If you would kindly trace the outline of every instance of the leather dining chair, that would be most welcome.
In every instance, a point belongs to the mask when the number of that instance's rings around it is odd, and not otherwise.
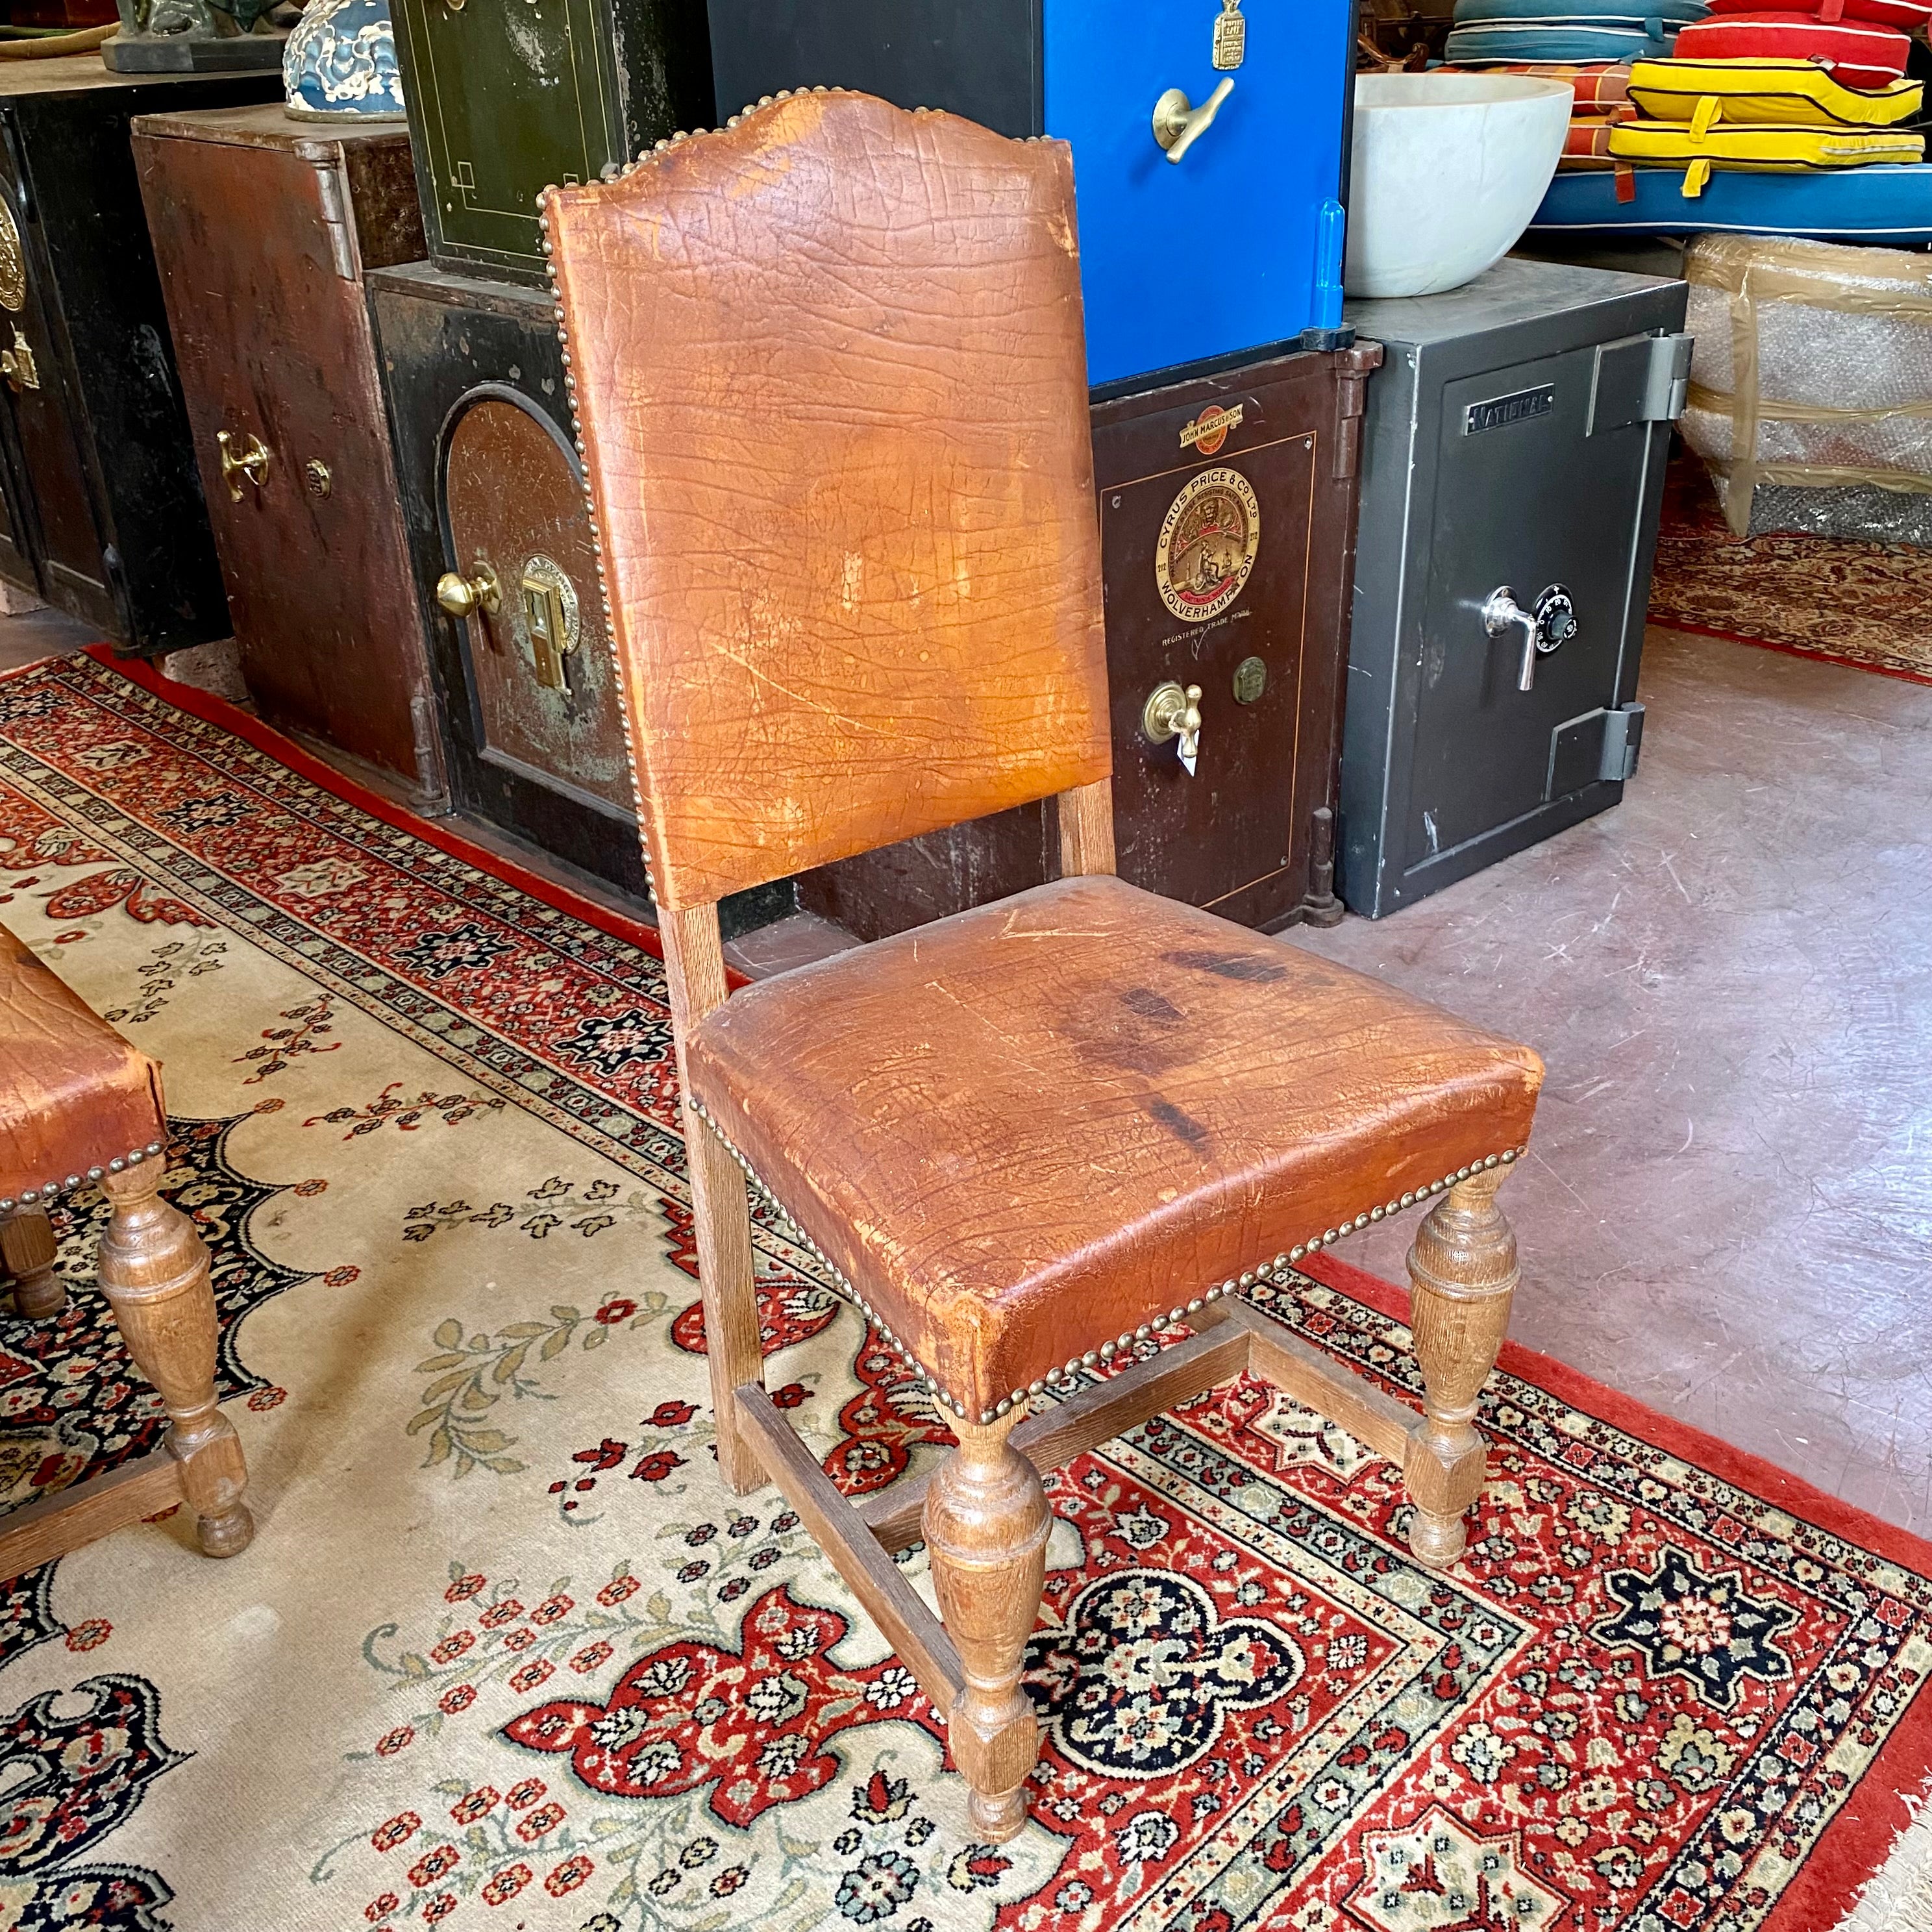
[[[739,1492],[775,1480],[944,1717],[975,1830],[995,1841],[1020,1829],[1040,1733],[1021,1676],[1041,1598],[1050,1516],[1040,1472],[1248,1368],[1320,1410],[1405,1471],[1413,1554],[1432,1567],[1456,1560],[1485,1465],[1473,1418],[1517,1282],[1514,1239],[1493,1197],[1526,1143],[1543,1070],[1535,1054],[1301,950],[1114,877],[1108,711],[1072,167],[1068,148],[832,90],[761,102],[717,133],[677,137],[607,182],[548,189],[542,202],[664,956],[682,1094],[720,1474]],[[908,837],[1049,796],[1058,800],[1060,878],[1041,886],[727,994],[716,906],[726,895]],[[958,1442],[929,1476],[849,1504],[763,1389],[748,1189],[765,1196],[918,1377]],[[1409,1263],[1422,1413],[1324,1356],[1242,1298],[1350,1231],[1424,1205]],[[934,1616],[891,1558],[922,1538],[941,1614]]]

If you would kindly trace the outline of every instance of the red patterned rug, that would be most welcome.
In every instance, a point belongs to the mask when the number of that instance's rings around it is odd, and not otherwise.
[[[1708,473],[1700,460],[1680,448],[1669,467],[1648,614],[1652,624],[1803,656],[1822,658],[1924,684],[1932,680],[1932,553],[1910,544],[1856,542],[1788,532],[1738,538],[1730,530]]]
[[[1438,1576],[1408,1559],[1399,1473],[1268,1386],[1244,1378],[1078,1460],[1054,1479],[1048,1594],[1028,1674],[1048,1733],[1027,1828],[1002,1847],[974,1844],[934,1716],[774,1492],[734,1500],[715,1479],[663,982],[650,938],[376,802],[220,704],[82,658],[0,680],[0,916],[167,1067],[172,1192],[215,1251],[226,1390],[250,1460],[259,1537],[232,1562],[199,1558],[177,1519],[118,1533],[0,1593],[0,1925],[15,1932],[474,1925],[541,1932],[1832,1932],[1889,1855],[1932,1771],[1932,1548],[1528,1352],[1510,1348],[1484,1400],[1493,1474],[1465,1562]],[[62,1217],[72,1306],[55,1325],[0,1321],[0,1495],[23,1500],[151,1447],[158,1426],[87,1274],[98,1204],[78,1196]],[[949,1438],[898,1366],[773,1226],[757,1238],[770,1384],[848,1490],[877,1489],[929,1462]],[[1313,1343],[1414,1399],[1400,1296],[1328,1261],[1264,1299]]]

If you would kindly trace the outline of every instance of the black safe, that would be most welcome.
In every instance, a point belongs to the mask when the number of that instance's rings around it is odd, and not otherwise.
[[[712,125],[715,116],[704,0],[394,0],[394,34],[430,261],[449,272],[547,286],[536,201],[544,186],[594,179],[674,133]]]
[[[445,762],[454,806],[604,881],[648,907],[614,661],[606,632],[583,469],[577,454],[554,306],[549,293],[413,264],[374,271],[368,278],[412,568],[443,727]],[[794,891],[789,880],[735,896],[721,906],[721,926],[728,938],[792,910]]]
[[[108,72],[98,53],[0,64],[0,578],[88,622],[129,650],[157,655],[226,636],[230,622],[131,150],[129,122],[135,113],[232,106],[277,98],[278,75],[128,76]]]
[[[1340,891],[1352,911],[1378,917],[1618,802],[1636,766],[1643,720],[1636,691],[1672,422],[1682,407],[1690,349],[1682,282],[1508,257],[1460,290],[1423,298],[1350,302],[1345,313],[1363,338],[1384,345],[1384,364],[1368,384],[1341,783]]]

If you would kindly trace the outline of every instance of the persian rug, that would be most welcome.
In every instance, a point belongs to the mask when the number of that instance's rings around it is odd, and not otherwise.
[[[1802,533],[1777,532],[1737,538],[1730,530],[1708,473],[1698,458],[1680,449],[1669,466],[1648,620],[1659,626],[1799,655],[1823,658],[1916,682],[1932,683],[1932,553],[1910,544],[1856,542]]]
[[[664,988],[650,937],[388,809],[214,701],[79,658],[0,680],[0,916],[167,1070],[170,1192],[212,1246],[224,1329],[219,1374],[249,1459],[257,1538],[232,1561],[202,1558],[178,1514],[123,1531],[8,1586],[0,1619],[0,1924],[14,1932],[296,1932],[446,1925],[529,1932],[1831,1932],[1888,1864],[1932,1765],[1932,1548],[1536,1356],[1510,1350],[1484,1401],[1493,1472],[1464,1563],[1432,1575],[1408,1557],[1400,1473],[1265,1384],[1242,1378],[1078,1460],[1053,1480],[1049,1582],[1027,1675],[1047,1736],[1022,1834],[1000,1847],[973,1841],[935,1718],[774,1491],[734,1499],[716,1478]],[[144,1451],[159,1425],[88,1274],[97,1202],[80,1196],[62,1214],[70,1307],[55,1324],[0,1323],[1,1485],[18,1502]],[[898,1366],[776,1226],[757,1243],[769,1383],[848,1490],[873,1490],[930,1462],[949,1438]],[[1412,1400],[1418,1388],[1395,1290],[1328,1262],[1264,1298],[1309,1340]]]

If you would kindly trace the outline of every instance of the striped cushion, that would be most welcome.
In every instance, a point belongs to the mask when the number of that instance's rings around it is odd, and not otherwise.
[[[1498,70],[1530,76],[1562,80],[1572,86],[1576,113],[1585,114],[1602,112],[1628,102],[1630,63],[1579,64],[1552,63],[1526,63]]]

